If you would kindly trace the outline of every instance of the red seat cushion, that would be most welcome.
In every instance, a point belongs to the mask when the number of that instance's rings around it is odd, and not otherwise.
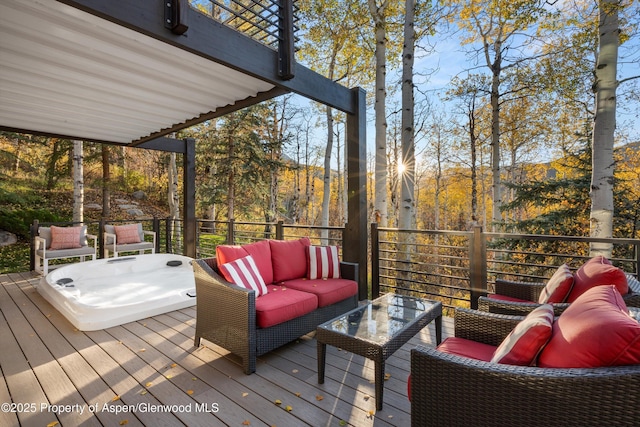
[[[314,280],[300,279],[289,280],[284,282],[284,286],[288,288],[311,293],[316,295],[318,299],[318,307],[324,307],[339,302],[358,293],[357,282],[346,279],[316,279]]]
[[[445,353],[446,353],[488,362],[492,359],[494,353],[497,347],[490,345],[458,337],[447,337],[436,349]]]
[[[498,300],[512,302],[526,302],[530,303],[533,301],[521,299],[504,295],[496,294],[488,294],[487,296],[488,298]]]
[[[273,283],[279,284],[280,282],[288,280],[302,278],[306,277],[307,271],[307,248],[311,245],[308,236],[300,239],[287,241],[279,240],[269,240],[271,251],[271,261],[273,269]]]
[[[270,284],[274,282],[273,271],[271,260],[271,251],[268,239],[256,242],[240,246],[224,245],[220,245],[216,247],[216,254],[218,265],[225,264],[250,255],[252,256],[260,274],[266,284]]]
[[[268,288],[268,293],[256,299],[256,319],[257,327],[261,328],[265,328],[276,325],[312,312],[318,307],[318,302],[317,297],[313,294],[299,291],[281,286],[271,285]]]
[[[515,365],[528,366],[532,366],[534,363],[538,354],[551,337],[554,318],[554,308],[549,304],[544,304],[529,313],[512,331],[497,348],[490,362]]]
[[[621,295],[613,285],[592,287],[571,304],[554,322],[552,336],[538,358],[538,367],[581,367],[585,368],[636,364],[640,364],[640,324],[629,315],[627,308]]]
[[[628,294],[628,286],[626,276],[622,270],[612,265],[606,257],[598,256],[589,260],[578,269],[574,275],[574,282],[573,287],[567,299],[567,302],[573,302],[590,288],[600,285],[615,285],[622,296]]]

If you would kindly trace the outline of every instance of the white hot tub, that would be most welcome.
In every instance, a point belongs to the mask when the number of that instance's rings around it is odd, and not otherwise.
[[[55,269],[42,279],[37,287],[38,291],[79,330],[88,331],[102,329],[195,305],[195,281],[191,264],[192,258],[170,254],[149,254],[89,261],[68,265]]]

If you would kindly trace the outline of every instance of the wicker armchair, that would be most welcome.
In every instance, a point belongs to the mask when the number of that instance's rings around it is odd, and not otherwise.
[[[258,357],[315,330],[318,325],[352,309],[357,306],[357,295],[321,308],[302,316],[267,328],[256,327],[255,291],[231,284],[217,273],[217,262],[215,257],[195,260],[193,264],[196,285],[197,303],[194,345],[198,347],[202,338],[212,342],[241,357],[245,373],[250,374],[256,371],[257,356]],[[355,280],[358,276],[358,264],[341,262],[341,278]]]
[[[528,302],[509,301],[481,296],[478,300],[478,309],[482,311],[510,315],[525,315],[534,309],[540,306],[538,300],[541,293],[545,286],[545,283],[539,282],[526,282],[497,279],[495,283],[495,294],[530,301]],[[640,307],[640,294],[629,289],[629,293],[623,296],[624,301],[628,307]],[[569,305],[569,303],[553,303],[555,315],[560,315]],[[633,275],[626,274],[628,281],[637,280]]]
[[[640,365],[598,368],[544,368],[515,366],[479,361],[441,352],[431,347],[418,347],[411,350],[411,417],[413,426],[582,426],[637,426],[640,419]],[[480,312],[474,310],[458,309],[455,314],[455,336],[497,346],[523,317]]]

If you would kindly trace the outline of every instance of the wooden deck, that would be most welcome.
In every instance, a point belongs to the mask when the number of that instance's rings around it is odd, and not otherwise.
[[[329,346],[327,350],[326,380],[322,385],[317,384],[316,343],[312,336],[306,336],[260,358],[255,375],[245,375],[236,357],[204,340],[200,348],[193,347],[195,308],[184,309],[100,331],[79,332],[35,290],[39,277],[30,272],[0,275],[0,384],[0,426],[142,426],[301,426],[410,426],[410,404],[406,396],[410,349],[418,344],[430,345],[435,342],[435,331],[432,323],[387,360],[383,411],[375,411],[373,362]],[[444,337],[451,332],[452,318],[444,321]]]

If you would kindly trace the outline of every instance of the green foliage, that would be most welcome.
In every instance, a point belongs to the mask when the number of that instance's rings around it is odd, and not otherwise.
[[[30,269],[30,264],[29,257],[30,247],[29,243],[19,242],[19,243],[3,247],[0,247],[0,274],[29,271]],[[0,228],[2,228],[1,224]]]

